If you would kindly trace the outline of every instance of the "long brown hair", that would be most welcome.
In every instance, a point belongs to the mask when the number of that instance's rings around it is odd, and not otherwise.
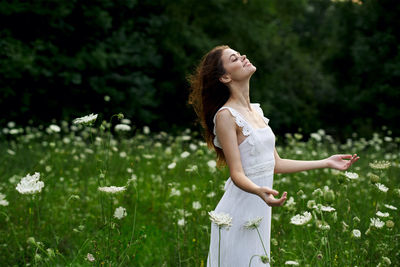
[[[214,127],[213,118],[216,113],[226,102],[230,96],[230,92],[229,87],[222,83],[219,79],[225,72],[221,58],[224,50],[229,48],[228,46],[224,45],[215,47],[204,56],[196,69],[195,73],[189,76],[188,80],[190,84],[190,90],[189,101],[188,103],[192,105],[198,117],[200,123],[204,130],[204,137],[209,148],[213,148],[216,152],[217,156],[217,165],[222,166],[226,164],[226,161],[222,150],[214,145],[213,140],[215,136],[213,132]]]

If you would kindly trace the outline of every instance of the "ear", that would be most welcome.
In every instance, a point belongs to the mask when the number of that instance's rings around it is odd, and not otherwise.
[[[229,83],[231,80],[231,79],[230,75],[226,73],[226,74],[223,75],[219,78],[220,82],[224,83],[225,84]]]

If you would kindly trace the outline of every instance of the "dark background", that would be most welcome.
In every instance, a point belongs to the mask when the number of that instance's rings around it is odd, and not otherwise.
[[[301,130],[305,134],[321,129],[338,138],[348,138],[354,132],[366,137],[386,126],[398,135],[400,118],[399,99],[400,58],[399,53],[400,3],[396,0],[331,1],[327,0],[173,0],[146,0],[136,1],[120,0],[88,1],[61,0],[57,1],[0,1],[0,127],[6,127],[8,121],[15,121],[20,126],[50,124],[52,120],[70,120],[92,113],[98,113],[105,119],[121,111],[138,128],[148,124],[155,131],[162,130],[170,132],[184,128],[199,129],[193,110],[187,105],[188,87],[186,76],[193,72],[201,57],[216,45],[226,44],[248,57],[258,69],[251,80],[251,101],[260,103],[274,130],[277,134]],[[109,102],[104,100],[105,95],[111,97]]]

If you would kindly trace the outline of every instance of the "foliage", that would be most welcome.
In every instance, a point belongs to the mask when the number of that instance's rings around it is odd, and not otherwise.
[[[202,1],[188,0],[166,1],[104,0],[87,2],[75,1],[37,2],[4,1],[0,3],[0,19],[3,27],[0,31],[0,91],[0,112],[8,115],[0,117],[0,126],[14,120],[23,125],[29,122],[35,125],[48,122],[52,119],[70,119],[93,111],[110,117],[110,112],[123,112],[140,126],[149,125],[157,129],[181,128],[190,125],[193,129],[194,113],[186,104],[189,86],[186,79],[204,54],[216,45],[226,44],[248,56],[257,68],[251,83],[252,101],[261,103],[277,133],[294,132],[300,128],[306,134],[322,128],[343,139],[355,131],[369,137],[379,126],[386,125],[396,133],[400,131],[395,123],[399,120],[400,112],[397,106],[400,96],[398,88],[400,59],[398,55],[399,36],[397,15],[400,5],[394,0],[337,1],[321,0],[282,1],[246,0],[208,0]]]
[[[69,125],[62,121],[60,132],[30,128],[25,129],[26,134],[15,133],[6,141],[0,141],[0,172],[2,176],[0,183],[0,261],[4,265],[71,266],[107,265],[118,266],[205,266],[209,246],[210,226],[208,211],[214,210],[223,193],[222,187],[229,175],[227,169],[215,169],[215,156],[198,137],[198,133],[187,130],[175,136],[163,132],[151,133],[139,131],[134,135],[130,132],[118,132],[114,135],[110,135],[107,128],[95,128]],[[284,206],[273,209],[272,218],[271,260],[274,265],[282,267],[287,260],[296,260],[303,266],[375,266],[383,262],[385,256],[394,263],[399,259],[399,216],[400,200],[399,175],[399,154],[400,139],[384,132],[384,136],[376,134],[370,139],[350,139],[344,144],[335,143],[324,131],[318,131],[307,141],[300,141],[301,136],[288,134],[278,142],[277,149],[281,157],[303,160],[324,158],[334,153],[358,153],[362,158],[349,170],[358,173],[358,179],[349,179],[341,173],[326,168],[290,174],[277,174],[274,178],[274,189],[288,192],[288,200]],[[44,184],[42,192],[32,196],[19,194],[15,187],[24,175],[38,171]],[[299,226],[290,223],[292,217],[305,211],[312,212],[313,218],[307,225]],[[108,195],[98,190],[100,186],[126,186],[126,190],[118,194]],[[111,216],[118,205],[126,208],[127,216],[119,220]],[[392,165],[386,169],[373,169],[371,163],[385,159]],[[370,226],[370,219],[378,217],[387,224],[379,229]],[[335,212],[318,211],[318,204],[333,207]],[[377,189],[377,181],[390,189],[386,193]],[[351,237],[354,229],[360,230],[361,235],[359,239]],[[93,256],[94,262],[90,263],[88,253]]]

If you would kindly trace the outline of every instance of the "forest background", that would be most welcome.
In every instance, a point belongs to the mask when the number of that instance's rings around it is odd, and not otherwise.
[[[400,130],[399,88],[400,74],[400,20],[396,17],[400,12],[400,2],[393,0],[330,1],[326,0],[158,0],[46,1],[0,1],[0,126],[5,127],[10,120],[20,125],[45,125],[62,120],[70,121],[75,118],[92,113],[108,118],[113,114],[121,112],[138,128],[147,125],[156,131],[163,130],[172,132],[186,128],[200,128],[195,122],[195,114],[187,102],[189,90],[187,76],[192,73],[203,55],[215,46],[225,44],[247,56],[257,68],[251,82],[251,102],[260,102],[273,129],[277,134],[300,131],[306,134],[321,129],[337,138],[347,138],[355,132],[360,136],[368,136],[386,126],[398,137]]]

